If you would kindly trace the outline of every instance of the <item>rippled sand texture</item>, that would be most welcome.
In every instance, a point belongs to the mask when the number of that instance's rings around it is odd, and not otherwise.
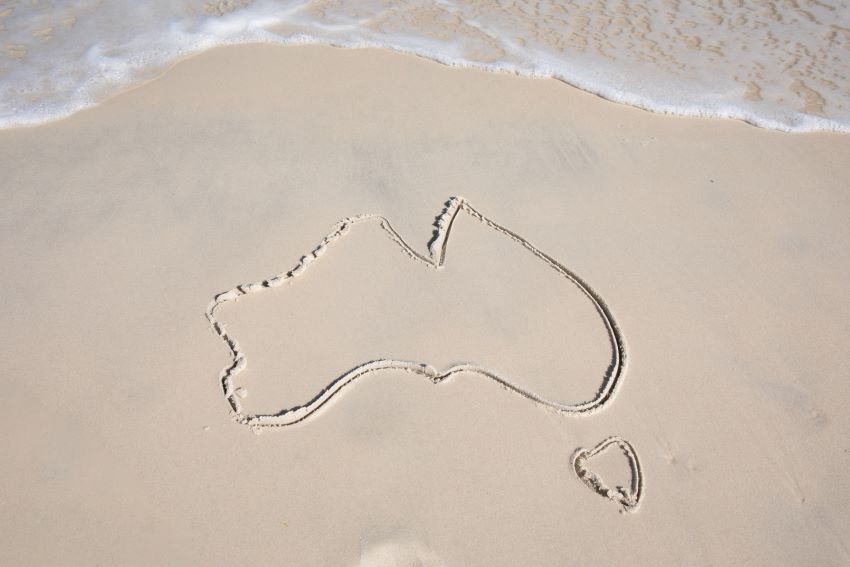
[[[655,110],[678,113],[743,117],[759,124],[780,127],[817,127],[817,117],[830,117],[847,123],[850,91],[847,60],[850,55],[850,26],[848,5],[815,1],[757,2],[711,0],[648,2],[623,2],[619,0],[574,0],[566,2],[467,2],[387,8],[373,15],[356,11],[338,2],[316,2],[312,12],[319,20],[337,22],[369,17],[366,26],[386,36],[421,33],[428,38],[456,43],[459,58],[480,64],[511,63],[519,70],[558,77],[612,99]]]
[[[850,79],[847,62],[850,57],[850,4],[815,0],[758,2],[697,0],[637,3],[609,0],[576,0],[565,2],[427,2],[327,1],[300,2],[233,0],[184,2],[163,8],[117,0],[105,5],[79,0],[56,7],[39,2],[0,4],[0,125],[43,121],[94,103],[119,88],[153,75],[175,58],[217,45],[250,42],[318,42],[349,46],[379,46],[414,53],[451,64],[506,70],[529,75],[553,76],[610,99],[656,111],[687,115],[741,118],[761,126],[786,130],[850,130]]]

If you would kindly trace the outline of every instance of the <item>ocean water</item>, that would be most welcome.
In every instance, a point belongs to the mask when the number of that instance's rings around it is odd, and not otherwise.
[[[0,128],[43,123],[94,105],[123,88],[157,75],[173,60],[219,45],[246,43],[322,43],[351,47],[382,47],[415,54],[450,64],[557,79],[618,102],[658,112],[684,115],[743,119],[757,126],[787,131],[850,130],[850,2],[826,0],[661,0],[642,2],[621,0],[501,1],[256,0],[146,0],[0,0]]]

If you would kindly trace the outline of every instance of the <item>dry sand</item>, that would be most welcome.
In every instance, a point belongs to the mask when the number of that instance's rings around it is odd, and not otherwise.
[[[218,49],[181,63],[159,79],[56,124],[0,132],[3,207],[0,211],[3,388],[1,554],[9,565],[273,564],[346,566],[417,565],[843,565],[850,561],[850,398],[846,362],[850,332],[850,136],[778,134],[735,122],[664,117],[603,101],[559,83],[457,69],[385,51],[266,46]],[[359,379],[299,425],[254,432],[233,420],[218,377],[231,358],[204,315],[215,294],[292,269],[341,218],[362,213],[385,215],[409,245],[425,255],[436,215],[452,195],[462,195],[487,217],[511,229],[585,279],[609,305],[627,343],[627,366],[617,395],[591,416],[566,415],[506,390],[482,375],[460,373],[438,384],[409,372],[383,371]],[[543,397],[576,404],[594,395],[613,356],[601,318],[579,290],[474,218],[457,218],[441,271],[413,263],[375,224],[358,225],[296,280],[222,306],[218,314],[251,361],[237,378],[247,413],[274,412],[306,401],[350,367],[374,358],[400,358],[445,367],[469,361],[495,369]],[[646,488],[637,512],[625,513],[577,479],[570,457],[579,446],[589,450],[613,434],[629,442],[640,459]],[[586,461],[610,486],[629,483],[628,461],[609,452]]]

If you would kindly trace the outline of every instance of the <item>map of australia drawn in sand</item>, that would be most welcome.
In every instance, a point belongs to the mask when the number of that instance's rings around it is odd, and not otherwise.
[[[624,370],[625,345],[617,323],[602,297],[578,275],[523,237],[478,212],[464,198],[454,197],[445,204],[424,254],[409,244],[384,216],[368,214],[343,219],[288,271],[255,282],[242,284],[215,297],[206,312],[213,329],[230,351],[230,361],[221,374],[221,389],[237,421],[253,427],[281,427],[301,422],[367,376],[413,374],[437,384],[462,377],[478,377],[482,388],[494,383],[519,396],[567,415],[586,415],[604,407],[616,393]],[[295,393],[284,390],[285,397],[252,394],[256,384],[273,385],[300,384]],[[237,324],[238,314],[278,324]],[[234,310],[224,308],[242,298],[251,299]],[[252,398],[246,397],[245,377],[250,379]]]

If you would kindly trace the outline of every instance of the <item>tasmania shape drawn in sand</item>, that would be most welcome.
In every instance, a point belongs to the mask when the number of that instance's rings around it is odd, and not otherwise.
[[[629,442],[617,436],[613,436],[604,440],[591,450],[580,448],[573,454],[573,468],[578,477],[590,488],[596,493],[621,505],[624,512],[634,511],[639,505],[643,490],[643,478],[641,466],[635,450]],[[613,489],[607,486],[598,475],[591,471],[588,467],[589,460],[615,446],[619,448],[627,458],[631,475],[631,481],[629,489],[619,486]]]
[[[621,331],[603,298],[576,274],[521,236],[482,215],[462,197],[453,197],[446,204],[435,223],[436,228],[428,244],[428,255],[422,255],[401,238],[402,238],[386,218],[372,213],[345,218],[336,225],[312,251],[302,257],[292,269],[260,281],[242,284],[217,295],[209,305],[206,315],[214,331],[227,346],[232,361],[221,371],[221,389],[233,412],[235,421],[255,428],[282,427],[305,421],[345,387],[361,377],[385,370],[401,370],[429,378],[435,385],[459,373],[479,374],[530,400],[568,415],[588,415],[603,408],[614,398],[625,368],[626,350]],[[304,274],[333,244],[350,232],[352,225],[374,221],[400,248],[410,259],[431,269],[440,269],[443,265],[452,225],[458,214],[465,213],[521,246],[579,289],[582,294],[591,302],[602,320],[613,349],[613,360],[593,399],[568,405],[551,400],[519,385],[489,368],[467,363],[455,365],[441,371],[424,362],[379,359],[362,363],[332,380],[326,387],[307,402],[272,414],[251,414],[243,411],[234,380],[246,368],[247,358],[236,339],[228,333],[223,323],[216,318],[216,311],[222,304],[280,286]],[[626,510],[634,509],[640,497],[641,487],[640,469],[632,447],[622,440],[629,458],[635,487],[630,494],[623,492],[620,499],[611,497],[607,488],[585,468],[580,468],[578,457],[573,458],[576,472],[596,492],[620,502]],[[605,449],[601,445],[580,459],[583,467],[585,459]],[[595,479],[595,484],[588,483],[588,478]]]

